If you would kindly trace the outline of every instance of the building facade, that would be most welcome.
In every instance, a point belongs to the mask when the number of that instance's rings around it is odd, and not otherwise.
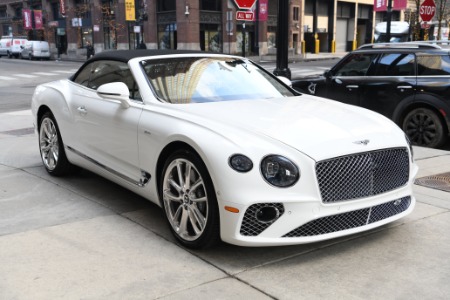
[[[251,11],[253,18],[245,21],[235,19],[238,9],[234,1],[229,0],[44,0],[0,0],[0,35],[24,36],[34,40],[46,40],[50,43],[53,54],[65,55],[69,57],[79,57],[85,54],[87,41],[92,43],[97,53],[104,50],[145,48],[152,49],[190,49],[246,55],[260,55],[275,54],[276,46],[278,2],[287,0],[257,0]],[[383,13],[373,13],[373,0],[289,0],[289,53],[350,51],[360,44],[372,41],[374,24],[383,20]],[[404,18],[404,12],[400,11],[393,14],[393,20],[400,20]]]

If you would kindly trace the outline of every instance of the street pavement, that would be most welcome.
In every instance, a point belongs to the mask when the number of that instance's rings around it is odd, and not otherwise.
[[[372,231],[347,237],[314,244],[284,247],[247,248],[224,244],[212,249],[201,251],[188,250],[179,246],[171,235],[161,208],[86,170],[67,178],[55,178],[47,174],[40,160],[37,138],[32,129],[32,119],[30,110],[0,113],[0,299],[328,299],[450,299],[450,193],[417,185],[413,189],[418,202],[412,214],[398,221]],[[414,147],[415,158],[420,168],[418,178],[450,171],[450,152],[439,150]]]

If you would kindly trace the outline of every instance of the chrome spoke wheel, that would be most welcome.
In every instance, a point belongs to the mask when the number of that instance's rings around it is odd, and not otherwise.
[[[183,158],[178,158],[171,161],[165,170],[162,189],[165,211],[170,224],[175,232],[182,240],[189,241],[196,241],[203,233],[208,221],[208,198],[206,186],[203,177],[192,162]]]
[[[42,120],[39,135],[39,140],[41,155],[43,162],[45,166],[48,170],[54,170],[57,165],[59,157],[59,146],[58,133],[55,125],[52,119],[46,118]]]

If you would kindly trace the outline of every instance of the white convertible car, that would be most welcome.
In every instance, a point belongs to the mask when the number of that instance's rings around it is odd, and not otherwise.
[[[184,51],[132,50],[103,52],[86,62],[70,79],[51,82],[37,87],[31,101],[42,161],[49,174],[57,176],[67,174],[80,167],[97,173],[152,201],[162,207],[175,237],[184,246],[194,248],[210,247],[221,240],[233,244],[247,246],[291,245],[314,242],[369,230],[401,218],[410,213],[416,205],[411,186],[418,169],[413,160],[412,149],[403,132],[388,119],[374,112],[330,100],[296,93],[286,83],[245,58],[233,56]]]

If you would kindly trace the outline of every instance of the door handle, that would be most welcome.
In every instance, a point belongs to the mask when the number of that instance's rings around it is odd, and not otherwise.
[[[87,111],[85,107],[83,106],[81,106],[77,108],[78,112],[83,115],[86,115],[87,113]]]
[[[401,89],[402,90],[407,89],[411,89],[414,87],[410,86],[398,86],[397,89]]]
[[[357,89],[360,87],[357,85],[347,85],[346,88],[349,89]]]

